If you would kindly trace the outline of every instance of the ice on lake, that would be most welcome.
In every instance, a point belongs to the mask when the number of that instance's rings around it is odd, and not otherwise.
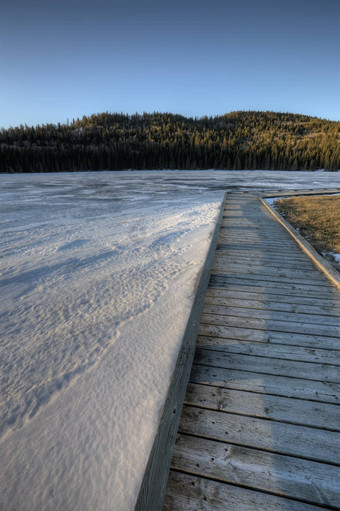
[[[204,262],[224,190],[330,188],[339,187],[339,173],[222,171],[146,171],[142,172],[104,172],[0,175],[1,289],[1,349],[0,455],[2,470],[0,485],[0,509],[55,509],[71,510],[132,509],[144,471],[192,302],[195,282]]]

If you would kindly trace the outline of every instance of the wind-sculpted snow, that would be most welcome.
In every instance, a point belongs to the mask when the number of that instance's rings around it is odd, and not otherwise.
[[[338,186],[339,173],[305,173],[196,172],[119,172],[0,175],[0,240],[2,257],[0,266],[1,319],[0,370],[1,393],[0,410],[0,456],[2,467],[0,479],[0,509],[48,509],[77,510],[132,509],[141,482],[193,299],[195,282],[204,263],[224,191],[229,188],[324,188]]]
[[[6,335],[1,347],[1,375],[2,395],[0,424],[2,434],[9,428],[16,428],[35,415],[41,407],[77,376],[93,366],[118,336],[121,323],[135,317],[149,309],[167,289],[169,279],[183,270],[179,256],[190,247],[181,239],[202,224],[210,223],[214,215],[208,211],[211,198],[203,206],[193,199],[176,201],[175,205],[160,203],[139,203],[138,212],[134,210],[110,213],[110,205],[91,216],[91,208],[84,212],[84,205],[67,197],[64,208],[51,197],[48,204],[42,197],[33,208],[31,201],[29,212],[19,220],[13,219],[13,228],[7,215],[2,238],[5,255],[1,277],[1,321]],[[31,221],[40,217],[42,221],[41,225]],[[215,214],[216,203],[212,203],[212,210]]]

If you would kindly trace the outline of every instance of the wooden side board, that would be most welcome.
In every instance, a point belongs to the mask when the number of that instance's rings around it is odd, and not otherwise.
[[[139,493],[134,511],[157,510],[161,509],[168,478],[175,441],[183,406],[184,398],[190,374],[195,350],[200,318],[209,281],[212,264],[220,231],[226,196],[224,197],[206,260],[201,274],[191,312],[189,318],[176,364],[160,419],[159,425]]]

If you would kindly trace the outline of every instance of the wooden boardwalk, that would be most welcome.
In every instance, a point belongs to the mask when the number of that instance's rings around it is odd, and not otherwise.
[[[299,248],[288,233],[263,206],[257,197],[247,194],[232,194],[227,196],[222,224],[200,326],[195,357],[186,395],[162,511],[222,510],[227,511],[262,511],[340,509],[340,293]]]

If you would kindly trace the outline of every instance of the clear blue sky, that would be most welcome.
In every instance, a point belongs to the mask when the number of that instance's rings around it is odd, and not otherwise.
[[[308,114],[335,120],[340,120],[340,0],[110,0],[0,0],[0,73],[0,126],[57,122],[107,110],[129,113],[139,112],[168,111],[189,116],[216,115],[235,110],[269,110]]]

